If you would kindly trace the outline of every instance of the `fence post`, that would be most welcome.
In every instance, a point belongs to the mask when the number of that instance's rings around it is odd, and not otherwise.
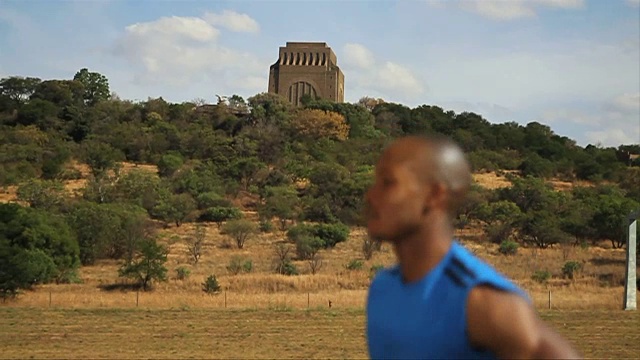
[[[52,293],[53,292],[49,291],[49,308],[51,307],[52,299]]]
[[[308,302],[307,307],[309,310],[310,304],[310,294],[308,291]]]
[[[224,294],[224,308],[227,308],[227,294],[225,289]]]
[[[548,308],[551,309],[551,292],[549,289],[548,296]]]
[[[139,290],[137,290],[136,293],[136,307],[138,307],[139,303]]]

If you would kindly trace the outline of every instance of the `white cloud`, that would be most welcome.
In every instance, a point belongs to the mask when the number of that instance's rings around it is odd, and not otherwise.
[[[213,26],[220,26],[232,31],[239,32],[257,33],[260,29],[259,24],[252,18],[249,15],[238,13],[232,10],[224,10],[222,13],[218,14],[210,12],[205,13],[203,19]]]
[[[640,111],[640,92],[634,94],[630,93],[626,93],[621,95],[617,97],[612,101],[613,109],[617,109],[621,111],[629,111],[631,112],[636,111]]]
[[[137,37],[162,35],[163,37],[176,38],[182,37],[189,40],[204,41],[216,40],[219,35],[219,31],[200,18],[194,17],[183,17],[174,16],[170,17],[164,17],[152,22],[142,23],[137,23],[126,27],[126,32]]]
[[[626,2],[629,6],[634,7],[640,7],[640,0],[626,0]]]
[[[480,15],[491,19],[510,20],[514,19],[534,17],[536,14],[535,10],[529,5],[522,1],[499,1],[486,0],[479,2],[473,1],[465,2],[460,5],[462,9],[474,12]]]
[[[589,131],[585,134],[587,138],[591,144],[598,144],[607,147],[617,147],[621,145],[639,144],[640,140],[638,136],[634,136],[626,132],[622,129],[618,128],[610,128],[605,130]]]
[[[464,10],[476,13],[484,17],[495,20],[511,20],[536,17],[541,8],[574,9],[578,9],[584,7],[584,0],[467,0],[454,3],[459,7]],[[441,7],[453,4],[453,1],[448,2],[435,0],[429,0],[428,3],[433,6]]]
[[[399,64],[390,61],[378,62],[372,52],[361,44],[349,43],[344,45],[341,62],[345,65],[345,70],[348,74],[349,82],[355,84],[349,87],[353,89],[360,95],[363,96],[374,93],[388,101],[397,101],[398,97],[416,97],[420,95],[424,92],[424,88],[411,70]]]
[[[371,51],[362,45],[358,44],[349,43],[343,46],[343,58],[342,62],[347,66],[351,66],[362,69],[371,69],[374,64],[374,57]]]
[[[561,108],[558,108],[545,111],[542,113],[541,120],[546,123],[557,123],[561,122],[577,124],[582,125],[599,125],[602,120],[601,117],[595,114],[591,114],[581,110]]]
[[[569,109],[564,108],[547,111],[543,113],[542,118],[544,121],[555,125],[560,123],[569,124],[575,124],[585,126],[589,129],[585,133],[586,140],[591,143],[617,147],[622,144],[640,144],[640,93],[631,94],[627,93],[618,96],[602,104],[597,108],[589,112],[583,110]]]
[[[253,90],[258,89],[256,80],[250,77],[261,75],[265,70],[265,65],[256,60],[254,56],[226,47],[219,43],[220,31],[203,18],[171,16],[158,19],[154,21],[133,24],[126,27],[124,32],[112,48],[113,53],[139,68],[135,71],[134,82],[143,85],[156,85],[167,84],[175,87],[190,86],[201,81],[208,81],[217,86],[221,84],[245,87],[250,86]],[[240,78],[248,78],[247,83],[241,82]]]
[[[413,94],[419,94],[423,92],[423,87],[415,77],[410,70],[398,64],[388,61],[378,70],[378,78],[374,81],[381,81],[378,85],[393,91],[406,92]]]

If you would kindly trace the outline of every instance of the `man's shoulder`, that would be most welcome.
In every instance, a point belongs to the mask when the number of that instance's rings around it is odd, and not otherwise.
[[[374,286],[387,285],[394,282],[398,281],[400,275],[399,272],[399,264],[395,264],[390,266],[378,269],[373,278],[371,284],[372,288]]]
[[[505,274],[502,273],[489,263],[465,248],[462,244],[456,243],[453,259],[458,262],[460,266],[464,266],[473,279],[474,286],[482,286],[492,288],[499,291],[513,293],[525,297],[528,301],[528,296],[524,290],[519,287],[516,283]]]

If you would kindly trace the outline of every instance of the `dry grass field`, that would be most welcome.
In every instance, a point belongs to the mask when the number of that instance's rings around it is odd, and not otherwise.
[[[288,309],[202,310],[128,310],[119,309],[59,310],[0,308],[0,343],[2,347],[1,358],[29,358],[46,359],[55,358],[78,359],[101,358],[118,359],[153,358],[173,359],[234,358],[308,359],[319,358],[367,358],[366,341],[364,334],[365,318],[362,309],[292,310]],[[640,351],[640,343],[637,333],[640,317],[637,312],[584,311],[542,311],[541,316],[579,347],[586,358],[635,359]]]
[[[369,260],[364,260],[361,248],[366,235],[363,229],[353,228],[349,239],[332,249],[320,251],[322,266],[314,275],[306,261],[293,261],[301,275],[287,276],[274,274],[275,244],[285,243],[286,235],[278,230],[249,238],[243,249],[237,249],[215,224],[204,224],[206,233],[202,257],[197,264],[191,263],[186,241],[195,234],[195,223],[186,223],[179,227],[158,225],[161,240],[169,249],[167,282],[154,284],[153,292],[141,292],[104,289],[123,280],[117,277],[118,261],[103,261],[80,269],[81,284],[42,285],[0,306],[0,358],[311,358],[366,358],[363,310],[372,267],[394,263],[393,251],[386,245]],[[481,232],[466,228],[456,234],[464,246],[511,278],[529,293],[542,317],[573,341],[588,358],[636,358],[640,351],[640,317],[637,312],[621,311],[623,287],[625,254],[623,249],[611,249],[607,242],[591,247],[520,248],[515,256],[499,254],[497,245],[484,242]],[[496,188],[510,185],[506,179],[493,173],[475,175],[476,181],[487,188]],[[209,296],[202,291],[201,284],[210,275],[216,275],[223,291]],[[227,268],[234,258],[252,262],[251,272],[233,275]],[[582,270],[572,279],[563,278],[561,268],[567,260],[582,263]],[[545,284],[531,280],[535,271],[550,271],[552,277]],[[0,201],[15,201],[14,187],[0,192]],[[123,164],[122,172],[137,168],[154,172],[154,166]],[[176,269],[180,267],[189,268],[190,276],[178,281]],[[69,192],[82,188],[83,179],[66,183]],[[571,184],[552,182],[559,191],[569,189]],[[346,266],[359,261],[361,265],[351,269]],[[256,213],[246,212],[245,217],[256,218]]]

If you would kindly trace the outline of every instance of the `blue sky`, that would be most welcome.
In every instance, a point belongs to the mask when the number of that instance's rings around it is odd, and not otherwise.
[[[122,98],[138,100],[161,96],[169,101],[179,102],[201,98],[214,103],[217,95],[239,94],[245,98],[267,90],[269,65],[276,61],[279,47],[290,41],[323,41],[332,47],[345,74],[345,101],[354,102],[365,95],[414,106],[433,104],[457,111],[473,111],[496,123],[515,121],[522,124],[535,121],[548,125],[557,133],[575,139],[580,145],[597,144],[608,146],[640,142],[640,0],[472,0],[266,1],[149,1],[86,0],[82,1],[31,0],[15,1],[0,0],[0,77],[16,75],[52,79],[71,78],[83,66],[109,77],[111,89]]]

